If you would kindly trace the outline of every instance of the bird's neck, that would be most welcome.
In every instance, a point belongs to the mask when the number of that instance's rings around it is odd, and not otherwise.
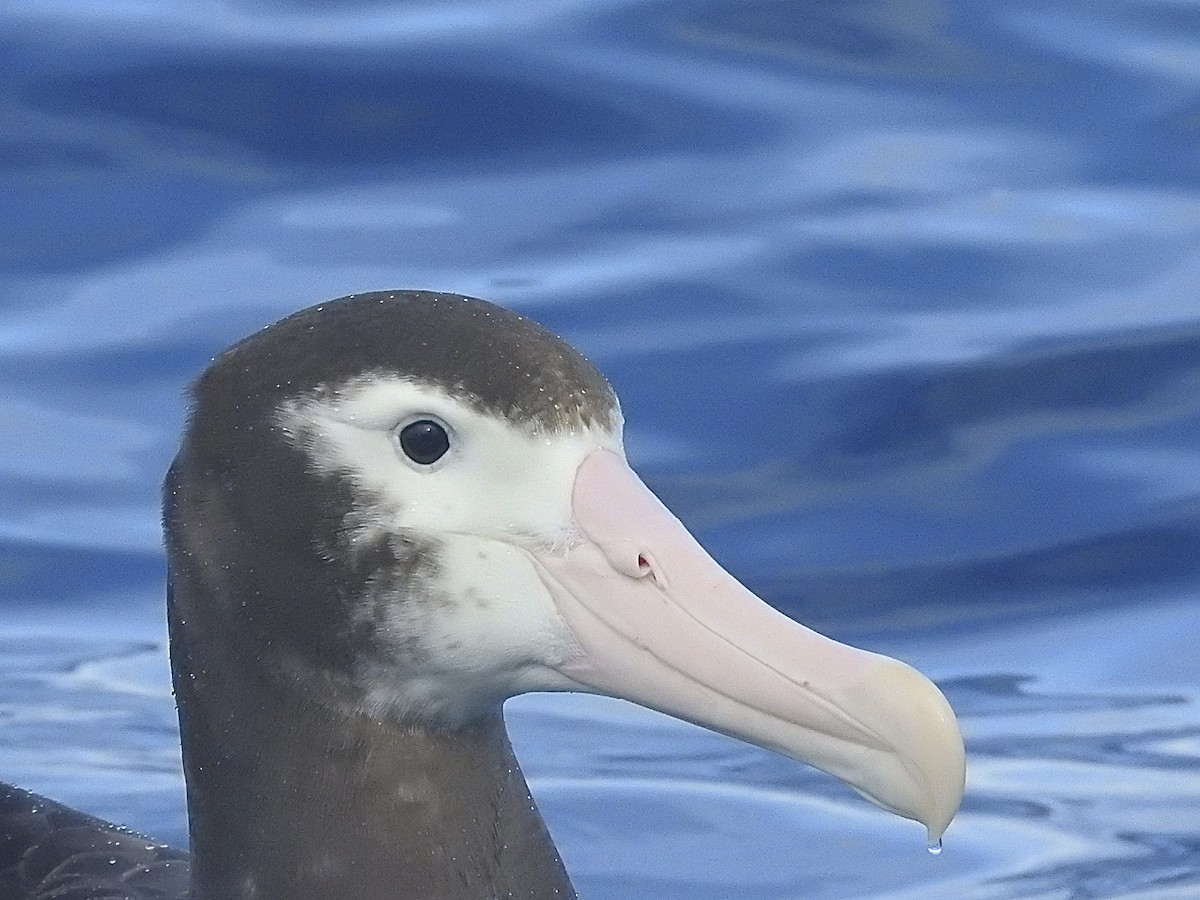
[[[337,711],[301,697],[269,697],[244,684],[231,683],[232,673],[192,664],[186,652],[173,645],[176,692],[180,713],[193,859],[193,897],[202,900],[484,900],[491,898],[574,898],[572,888],[511,749],[500,710],[465,728],[445,731],[399,726]]]
[[[192,900],[489,900],[493,898],[575,898],[573,890],[513,754],[499,707],[470,726],[451,730],[401,725],[362,714],[347,687],[357,646],[346,628],[345,584],[371,574],[341,572],[317,554],[296,552],[312,543],[304,525],[338,500],[322,482],[296,487],[306,475],[298,455],[272,503],[293,505],[268,523],[257,522],[257,493],[232,489],[181,451],[167,480],[165,505],[172,674],[179,713],[192,852]],[[276,452],[272,465],[283,467],[290,457]]]

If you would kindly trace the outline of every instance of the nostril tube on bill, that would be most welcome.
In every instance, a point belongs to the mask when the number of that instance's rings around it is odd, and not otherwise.
[[[655,563],[652,557],[644,552],[638,554],[638,567],[639,577],[648,578],[657,586],[665,589],[666,583],[660,569]]]
[[[648,577],[657,581],[653,557],[641,549],[638,544],[627,541],[615,541],[603,551],[605,556],[616,571],[632,579],[642,579]]]

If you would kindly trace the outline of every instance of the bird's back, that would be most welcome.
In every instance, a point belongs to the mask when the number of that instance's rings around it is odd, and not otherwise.
[[[184,900],[188,895],[188,854],[24,790],[0,782],[0,900]]]

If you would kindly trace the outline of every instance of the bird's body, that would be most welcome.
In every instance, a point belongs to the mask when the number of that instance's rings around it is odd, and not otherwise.
[[[191,896],[192,900],[471,900],[575,896],[509,744],[501,711],[505,698],[530,690],[585,690],[621,696],[814,763],[891,810],[922,821],[939,837],[962,797],[962,745],[952,714],[935,687],[904,665],[828,641],[769,609],[718,567],[638,480],[623,459],[620,406],[604,377],[570,346],[531,321],[483,301],[423,291],[352,296],[303,311],[241,342],[217,358],[195,387],[192,415],[165,489],[172,671],[180,718],[192,854],[189,880],[181,856],[130,835],[113,845],[160,879],[146,893],[124,874],[61,871],[51,883],[50,847],[92,862],[86,836],[97,822],[11,792],[0,825],[0,900],[63,897],[72,900]],[[56,820],[72,838],[55,843]]]
[[[0,783],[0,898],[11,900],[182,900],[188,896],[189,876],[188,854],[21,789]]]

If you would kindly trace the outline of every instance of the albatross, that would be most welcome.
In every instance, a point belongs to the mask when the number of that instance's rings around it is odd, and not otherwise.
[[[190,855],[14,787],[0,788],[0,900],[466,900],[576,897],[510,745],[502,713],[505,699],[529,691],[583,691],[619,697],[808,763],[841,779],[878,806],[926,826],[931,844],[939,839],[959,807],[964,787],[964,747],[953,712],[935,684],[902,662],[834,642],[772,609],[721,568],[646,487],[625,461],[619,401],[601,373],[569,344],[529,319],[483,300],[445,293],[407,291],[356,294],[300,311],[239,342],[216,358],[193,386],[190,418],[163,490],[171,669],[179,717],[190,836]]]

